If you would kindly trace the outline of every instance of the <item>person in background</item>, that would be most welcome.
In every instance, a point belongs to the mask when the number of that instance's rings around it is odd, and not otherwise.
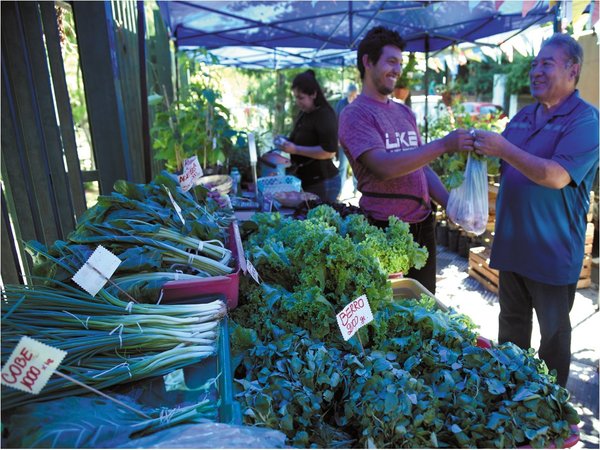
[[[567,386],[571,356],[571,326],[569,317],[583,260],[587,213],[590,205],[590,190],[598,169],[599,153],[599,129],[598,110],[580,98],[576,87],[582,67],[583,50],[576,40],[566,34],[555,34],[543,43],[530,68],[530,92],[537,102],[522,109],[509,123],[502,135],[476,129],[475,149],[478,154],[501,157],[501,177],[496,206],[496,225],[489,266],[499,270],[499,343],[512,342],[524,349],[530,349],[534,309],[540,328],[541,340],[538,353],[549,368],[556,370],[558,385]]]
[[[370,30],[359,44],[357,54],[357,64],[362,82],[361,94],[341,112],[339,124],[339,138],[358,182],[358,190],[362,193],[359,204],[374,225],[384,228],[388,226],[390,215],[410,224],[410,230],[416,242],[427,248],[429,254],[426,265],[420,270],[410,270],[405,276],[419,280],[430,292],[435,293],[436,269],[435,218],[431,202],[435,201],[445,208],[448,200],[448,193],[436,173],[428,166],[429,162],[447,152],[473,151],[473,138],[467,130],[455,130],[444,137],[426,144],[422,143],[414,113],[406,106],[389,99],[396,81],[402,70],[402,54],[405,44],[398,32],[382,27],[375,27]]]
[[[318,195],[322,201],[335,202],[341,189],[341,178],[338,170],[332,160],[337,152],[338,140],[336,113],[327,101],[317,80],[314,71],[310,69],[294,77],[292,84],[292,91],[297,105],[300,111],[295,120],[293,128],[288,140],[284,141],[280,146],[282,150],[290,154],[295,174],[302,182],[303,190]]]
[[[347,89],[346,96],[338,101],[336,105],[336,114],[339,121],[339,116],[344,107],[352,103],[358,94],[358,90],[355,84],[350,83]],[[348,166],[348,159],[344,152],[341,146],[338,149],[337,155],[339,162],[338,169],[341,175],[341,179],[342,191],[344,185],[347,178]],[[353,176],[354,185],[356,191],[356,179]],[[342,200],[339,197],[338,200]],[[341,197],[341,191],[340,194]]]

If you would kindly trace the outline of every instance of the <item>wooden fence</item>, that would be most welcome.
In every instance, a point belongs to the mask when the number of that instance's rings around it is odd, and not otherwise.
[[[86,209],[84,181],[98,181],[100,194],[109,194],[115,181],[121,179],[142,183],[149,181],[160,167],[151,158],[148,132],[147,91],[156,91],[156,86],[167,86],[167,91],[172,97],[171,57],[166,29],[157,11],[153,18],[153,34],[140,41],[138,30],[145,30],[144,2],[122,1],[91,2],[71,1],[90,128],[95,170],[85,172],[81,170],[60,43],[60,33],[55,2],[37,1],[33,2],[1,2],[2,37],[1,172],[1,269],[2,283],[24,283],[31,271],[31,261],[24,251],[23,242],[34,240],[48,246],[65,237],[73,230],[78,218]]]

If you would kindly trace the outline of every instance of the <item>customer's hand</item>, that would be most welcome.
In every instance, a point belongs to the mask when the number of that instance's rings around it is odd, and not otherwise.
[[[447,152],[451,153],[459,151],[459,152],[466,151],[474,151],[474,138],[472,133],[467,130],[463,129],[458,129],[451,132],[443,138],[444,144]]]
[[[475,140],[474,147],[477,154],[496,157],[501,157],[504,148],[507,142],[503,136],[497,133],[485,130],[477,130],[474,132],[475,136]]]

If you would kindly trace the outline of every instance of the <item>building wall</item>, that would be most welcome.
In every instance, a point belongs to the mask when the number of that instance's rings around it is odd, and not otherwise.
[[[584,62],[580,79],[578,85],[581,97],[597,107],[599,107],[600,100],[599,87],[599,55],[598,36],[591,34],[587,35],[581,36],[578,41],[582,46],[584,51]]]

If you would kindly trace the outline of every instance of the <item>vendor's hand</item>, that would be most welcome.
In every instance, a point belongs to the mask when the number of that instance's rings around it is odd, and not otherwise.
[[[280,149],[289,154],[295,154],[297,149],[296,150],[296,146],[293,142],[287,141],[286,141],[281,145]]]
[[[474,140],[473,133],[467,130],[463,129],[458,129],[453,131],[447,135],[443,138],[445,146],[447,152],[466,151],[474,151]]]
[[[475,140],[474,147],[477,154],[497,157],[501,157],[502,150],[506,142],[505,138],[499,134],[491,131],[483,130],[475,130]]]

